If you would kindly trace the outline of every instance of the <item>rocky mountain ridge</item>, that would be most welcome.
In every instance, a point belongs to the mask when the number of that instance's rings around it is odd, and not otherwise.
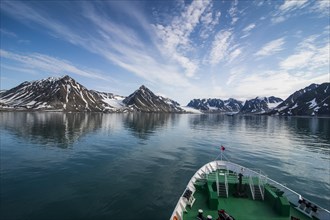
[[[186,107],[180,106],[180,104],[171,99],[156,95],[146,87],[142,86],[130,95],[126,97],[114,94],[89,90],[69,76],[65,76],[60,78],[50,78],[28,82],[24,82],[8,91],[0,90],[0,111],[13,111],[17,110],[40,111],[92,112],[154,112],[177,113],[194,112],[198,111],[206,113],[228,113],[251,114],[288,115],[322,115],[330,116],[330,83],[324,83],[320,85],[313,84],[292,94],[284,101],[281,99],[273,96],[269,97],[258,97],[244,102],[231,98],[226,100],[216,99],[194,99],[190,101]]]
[[[128,112],[132,111],[151,112],[174,112],[178,113],[185,112],[178,103],[170,99],[159,96],[157,96],[144,86],[141,87],[128,97],[121,96],[108,93],[89,90],[77,82],[72,78],[68,76],[65,76],[60,78],[54,78],[52,77],[45,79],[29,82],[25,82],[7,91],[2,91],[0,94],[0,109],[5,110],[31,110],[58,111],[81,112]]]
[[[6,108],[33,110],[52,110],[75,111],[82,111],[99,112],[103,111],[108,112],[116,111],[115,107],[109,104],[106,100],[120,99],[122,97],[109,93],[103,93],[87,89],[69,76],[65,76],[61,78],[54,78],[52,77],[45,79],[29,82],[25,82],[5,92],[1,93],[0,98],[0,106],[3,108],[8,107]]]
[[[214,97],[213,99],[209,98],[210,99],[194,99],[189,102],[187,106],[190,107],[200,110],[204,112],[214,112],[212,113],[219,112],[239,112],[243,105],[243,102],[235,99],[231,98],[227,100],[215,99]]]
[[[315,116],[313,115],[326,116],[330,116],[330,83],[324,83],[320,85],[314,84],[297,91],[291,95],[279,105],[270,112],[270,114],[279,115],[291,116],[292,115],[308,115]]]
[[[283,101],[282,99],[277,97],[272,96],[270,97],[256,97],[255,99],[247,100],[242,107],[239,112],[239,113],[246,114],[260,114],[268,112],[272,109],[278,105]]]
[[[143,85],[140,88],[130,95],[123,100],[123,103],[133,110],[137,111],[148,112],[164,112],[168,113],[173,112],[184,112],[186,111],[181,108],[180,109],[180,104],[173,100],[159,96],[156,95],[150,90]]]

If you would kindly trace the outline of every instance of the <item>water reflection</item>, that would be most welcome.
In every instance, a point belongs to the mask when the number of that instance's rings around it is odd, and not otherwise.
[[[301,139],[309,139],[311,145],[303,150],[310,151],[319,151],[324,154],[329,154],[330,122],[330,118],[307,118],[285,117],[249,116],[238,116],[231,117],[219,114],[186,115],[174,114],[148,114],[140,113],[118,114],[84,113],[39,112],[4,112],[0,114],[0,128],[9,130],[24,139],[31,142],[49,146],[56,146],[62,148],[66,148],[70,146],[83,136],[98,130],[109,135],[111,132],[116,131],[128,130],[135,137],[141,140],[147,140],[161,130],[174,127],[176,129],[184,127],[187,122],[190,129],[190,135],[202,139],[204,144],[206,139],[214,139],[213,143],[225,140],[229,143],[234,144],[243,145],[246,143],[255,143],[264,144],[264,139],[273,138],[273,142],[281,148],[287,145],[295,145],[299,148],[305,147],[298,144]]]
[[[150,113],[149,114],[143,113],[129,113],[124,116],[124,126],[130,130],[133,136],[143,140],[146,140],[158,130],[165,126],[175,123],[175,118],[179,115],[172,114]]]
[[[191,128],[195,129],[201,126],[205,127],[206,126],[216,127],[223,122],[224,122],[226,116],[222,114],[201,114],[197,115],[193,115],[190,119],[189,121]]]
[[[292,117],[285,118],[278,118],[279,121],[285,125],[285,129],[290,137],[293,144],[296,147],[307,153],[310,152],[314,153],[316,152],[328,155],[330,154],[330,145],[329,141],[330,137],[330,118],[323,118],[309,117],[311,118],[303,117],[298,118]],[[308,146],[301,144],[302,139],[310,144]]]
[[[295,132],[304,133],[308,132],[315,135],[319,135],[324,138],[330,138],[330,132],[328,132],[330,128],[330,118],[319,118],[315,117],[309,118],[305,117],[295,118],[290,117],[292,118],[286,118],[286,119],[295,130]]]
[[[56,146],[62,148],[66,148],[70,146],[83,135],[96,130],[100,128],[102,124],[102,114],[71,113],[49,112],[6,112],[0,114],[0,128],[7,129],[28,141],[41,144],[47,146]]]

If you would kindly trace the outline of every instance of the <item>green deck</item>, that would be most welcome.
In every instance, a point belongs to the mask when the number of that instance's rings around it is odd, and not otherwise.
[[[218,197],[216,191],[214,193],[214,186],[211,185],[214,184],[215,176],[209,175],[206,183],[202,186],[198,185],[194,194],[196,200],[191,209],[188,205],[187,208],[187,212],[184,213],[183,218],[185,220],[196,219],[199,209],[203,209],[204,216],[211,215],[213,220],[218,218],[218,210],[223,209],[237,220],[290,220],[292,216],[301,220],[310,220],[312,219],[294,208],[293,205],[289,204],[286,198],[281,196],[276,196],[275,189],[265,185],[265,200],[253,200],[250,192],[248,194],[248,198],[238,198],[233,196],[233,192],[235,191],[235,184],[237,180],[236,176],[232,175],[228,175],[228,183],[229,189],[228,198],[224,197]],[[219,176],[219,182],[224,182],[224,176]],[[243,184],[249,181],[248,179],[243,178]],[[257,178],[252,180],[257,184]]]

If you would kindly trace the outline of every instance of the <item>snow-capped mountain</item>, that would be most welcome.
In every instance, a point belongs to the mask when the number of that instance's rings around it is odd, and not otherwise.
[[[284,101],[273,96],[269,97],[259,97],[243,102],[233,99],[224,100],[218,99],[194,99],[189,102],[186,108],[180,106],[177,102],[165,97],[155,95],[154,93],[144,86],[142,86],[128,97],[121,96],[87,89],[69,76],[65,76],[60,78],[50,78],[29,82],[25,82],[7,91],[3,90],[0,91],[0,110],[27,110],[31,111],[40,110],[61,111],[94,112],[126,112],[130,111],[151,112],[165,112],[174,113],[193,112],[191,108],[197,109],[203,112],[238,112],[244,114],[263,114],[288,115],[323,115],[330,116],[330,83],[324,83],[320,85],[313,84],[292,94]]]
[[[194,99],[189,102],[187,106],[190,107],[206,112],[239,112],[242,106],[242,102],[231,98],[227,100],[215,99]]]
[[[72,78],[68,76],[66,76],[59,78],[50,78],[29,82],[25,82],[7,91],[0,91],[0,109],[13,110],[46,110],[71,111],[104,112],[125,112],[130,111],[153,112],[185,112],[178,103],[170,99],[161,96],[157,96],[146,87],[142,86],[128,97],[119,96],[111,93],[107,93],[89,90],[77,82]]]
[[[87,89],[69,76],[65,76],[60,78],[54,78],[52,77],[45,79],[29,82],[24,82],[16,87],[13,88],[0,94],[0,107],[9,109],[14,108],[14,109],[44,110],[83,111],[98,112],[111,112],[116,111],[121,104],[120,104],[124,97],[114,95],[110,93],[102,93]]]
[[[133,110],[144,112],[184,112],[186,111],[179,107],[181,106],[177,102],[170,99],[155,95],[153,92],[143,85],[140,88],[130,95],[123,100],[123,101],[127,106]]]
[[[239,112],[240,110],[243,106],[243,102],[232,98],[228,98],[230,99],[224,101],[225,105],[230,112]]]
[[[323,115],[330,116],[330,83],[324,83],[320,85],[316,84],[312,84],[309,86],[296,92],[291,95],[271,112],[272,114],[281,115]]]
[[[244,104],[240,111],[240,113],[245,114],[260,114],[268,112],[275,107],[279,105],[279,104],[284,101],[280,98],[276,98],[278,97],[270,96],[272,97],[256,97],[255,99],[247,100]]]

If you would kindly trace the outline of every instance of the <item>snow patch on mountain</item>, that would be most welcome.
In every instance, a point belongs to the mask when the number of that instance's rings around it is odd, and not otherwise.
[[[197,109],[190,107],[186,106],[182,106],[180,107],[188,113],[199,114],[203,114],[203,112]]]
[[[312,115],[310,116],[319,115],[330,116],[329,101],[330,103],[330,91],[328,88],[330,83],[324,83],[320,85],[316,84],[312,84],[309,86],[296,92],[291,95],[284,101],[272,111],[272,114],[281,115]]]
[[[316,98],[314,98],[314,99],[306,103],[309,103],[309,108],[311,109],[315,107],[316,106],[317,106]]]
[[[113,98],[109,98],[109,97],[102,95],[102,101],[115,108],[119,108],[118,109],[125,107],[124,102],[123,104],[124,97],[120,96],[113,96]]]
[[[266,113],[270,111],[281,103],[283,100],[280,98],[272,96],[270,97],[259,97],[259,96],[254,99],[248,100],[244,103],[244,104],[240,111],[240,113],[245,114],[262,114]]]

